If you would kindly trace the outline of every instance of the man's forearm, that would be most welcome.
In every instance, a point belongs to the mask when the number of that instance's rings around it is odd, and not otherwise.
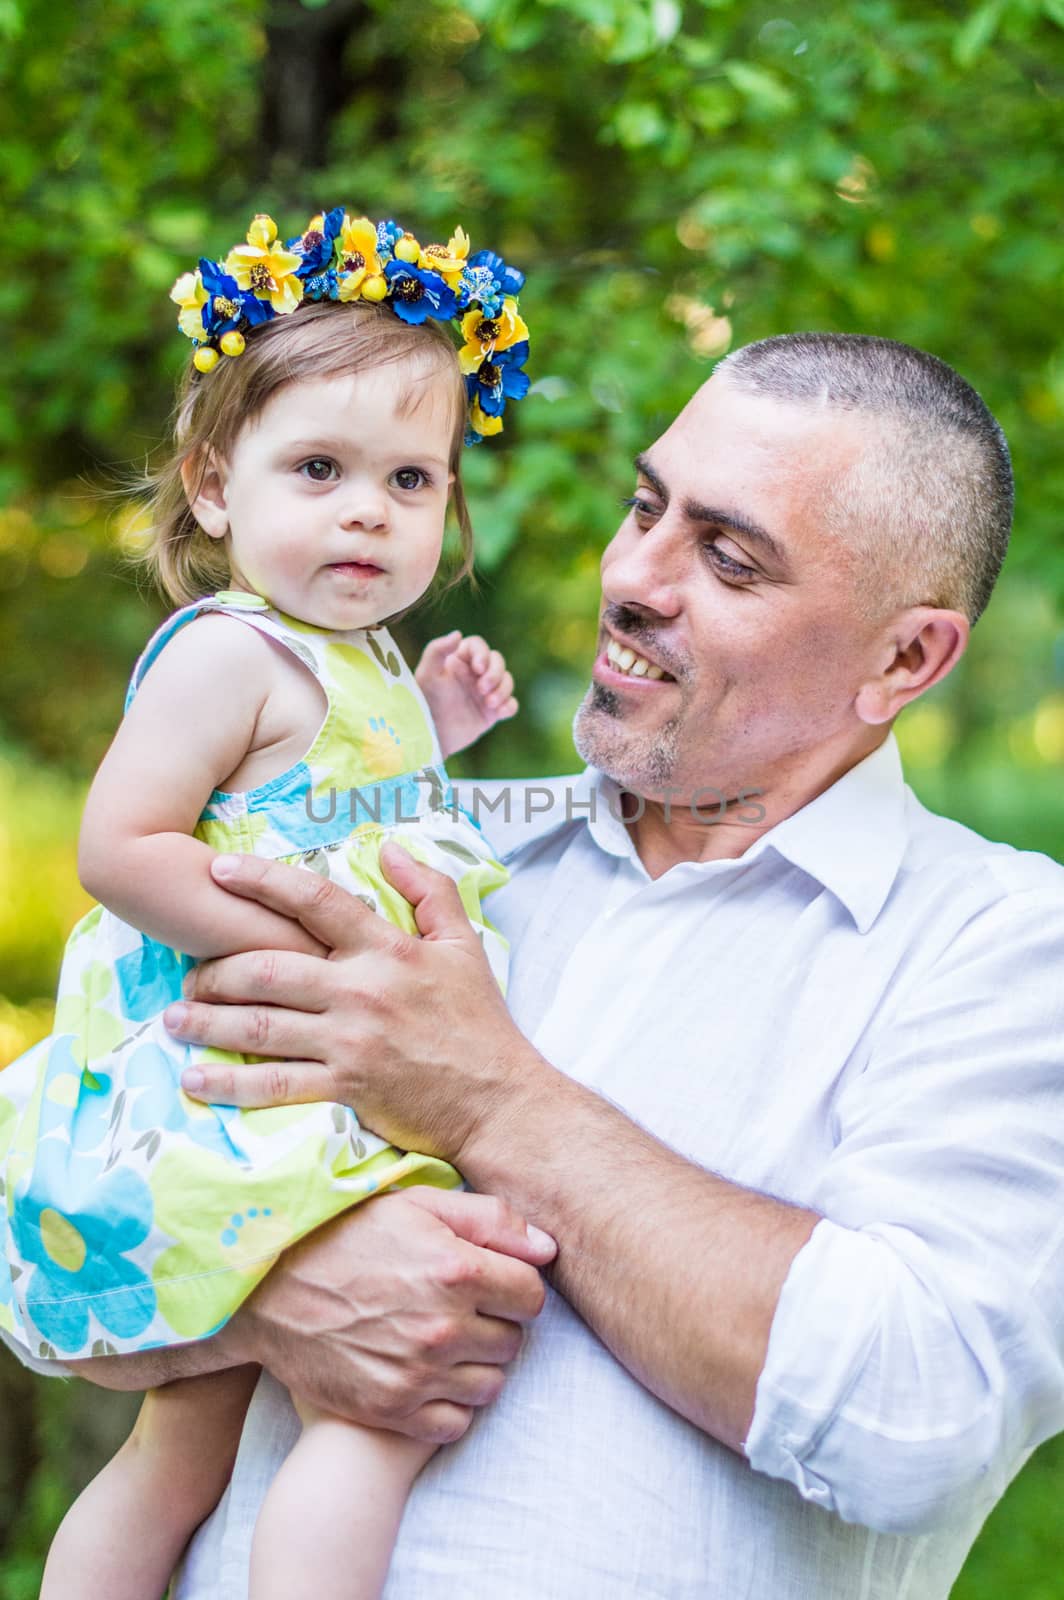
[[[551,1274],[557,1287],[630,1372],[683,1416],[737,1451],[748,1431],[776,1304],[791,1264],[821,1218],[815,1213],[734,1185],[684,1160],[600,1097],[557,1072],[530,1048],[517,1084],[470,1137],[458,1163],[476,1189],[501,1195],[559,1241],[559,1256]]]

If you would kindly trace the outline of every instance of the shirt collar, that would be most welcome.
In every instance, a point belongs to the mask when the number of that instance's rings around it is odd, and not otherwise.
[[[909,840],[906,819],[906,788],[896,739],[891,731],[882,744],[815,799],[764,835],[759,845],[772,849],[821,883],[849,910],[860,934],[869,931],[891,892]]]
[[[905,810],[905,784],[896,739],[891,732],[882,744],[815,799],[767,832],[739,859],[746,865],[770,849],[823,885],[849,911],[860,934],[868,932],[885,903],[900,869],[908,838]],[[596,790],[597,804],[588,822],[596,844],[607,853],[629,859],[641,871],[628,831],[608,803],[617,793],[616,785],[605,774],[590,768],[571,783],[574,800],[589,801]],[[721,863],[691,864],[719,870]],[[551,831],[549,822],[541,832]]]

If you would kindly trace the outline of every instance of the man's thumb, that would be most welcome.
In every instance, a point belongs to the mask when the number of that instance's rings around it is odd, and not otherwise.
[[[388,879],[413,907],[418,928],[423,937],[439,940],[475,938],[454,882],[447,875],[425,865],[396,843],[389,843],[381,851],[381,862]]]

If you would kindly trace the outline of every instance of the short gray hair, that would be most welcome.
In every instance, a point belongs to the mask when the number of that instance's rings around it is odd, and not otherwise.
[[[927,353],[885,338],[852,334],[796,333],[766,339],[735,351],[716,368],[744,391],[795,404],[832,409],[866,418],[874,430],[873,443],[830,485],[826,524],[846,537],[856,556],[860,604],[870,611],[925,603],[962,612],[974,623],[987,604],[1008,548],[1014,499],[1010,454],[1002,430],[977,392],[946,363]]]

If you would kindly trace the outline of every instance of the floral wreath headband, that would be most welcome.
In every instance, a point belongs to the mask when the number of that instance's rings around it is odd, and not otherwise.
[[[459,226],[447,244],[422,245],[395,221],[372,222],[337,208],[312,218],[305,231],[280,246],[274,220],[261,213],[252,218],[245,242],[231,249],[223,262],[201,259],[197,270],[180,276],[169,293],[180,309],[177,325],[194,344],[193,363],[199,373],[209,373],[223,357],[237,358],[245,349],[245,335],[256,327],[297,310],[304,301],[367,302],[386,305],[406,323],[419,324],[429,318],[458,324],[463,342],[457,354],[469,397],[467,445],[501,432],[506,401],[524,399],[530,384],[523,367],[529,353],[528,330],[517,306],[525,275],[488,249],[469,256],[469,238]]]

